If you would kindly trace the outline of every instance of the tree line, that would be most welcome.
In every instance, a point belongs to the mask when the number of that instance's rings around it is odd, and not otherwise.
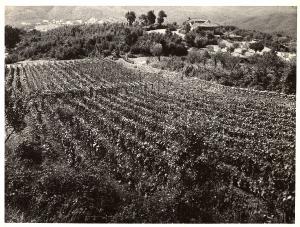
[[[166,16],[168,15],[164,12],[166,11],[161,10],[158,12],[158,16],[155,15],[154,10],[151,10],[146,13],[148,14],[141,14],[139,17],[140,22],[142,26],[151,25],[155,23],[156,20],[157,22],[157,24],[160,25],[164,22],[164,18],[168,17]],[[136,19],[136,15],[134,11],[129,11],[125,14],[125,18],[127,19],[129,25],[132,26]]]
[[[128,24],[122,23],[82,25],[63,26],[55,29],[44,32],[39,31],[34,29],[30,31],[22,31],[16,27],[15,30],[19,32],[19,39],[13,43],[9,37],[14,36],[10,26],[5,26],[5,33],[7,38],[5,44],[9,54],[6,59],[6,63],[11,63],[27,59],[56,59],[60,60],[67,59],[75,59],[87,57],[95,57],[113,55],[117,55],[129,53],[151,55],[151,48],[158,44],[162,46],[161,55],[167,55],[171,54],[178,55],[183,55],[188,52],[181,37],[171,32],[164,34],[148,34],[142,25],[133,25],[130,21]],[[174,30],[173,25],[170,25],[169,31]],[[125,14],[131,17],[134,15],[129,12]],[[159,13],[162,17],[167,14]],[[162,19],[159,19],[160,23],[162,23]],[[146,22],[149,24],[153,22]]]

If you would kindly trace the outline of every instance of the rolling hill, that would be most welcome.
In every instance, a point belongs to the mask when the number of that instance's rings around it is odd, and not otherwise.
[[[227,7],[206,7],[198,6],[194,7],[190,6],[186,7],[186,6],[179,7],[179,6],[126,6],[49,6],[25,7],[7,6],[5,10],[5,20],[6,24],[10,24],[16,26],[20,26],[22,22],[33,23],[40,22],[43,20],[57,19],[70,20],[76,20],[78,19],[87,20],[91,18],[102,19],[113,18],[121,21],[125,21],[124,15],[129,9],[138,12],[137,17],[141,14],[153,9],[156,13],[162,9],[168,14],[167,22],[172,22],[176,21],[179,25],[189,17],[197,17],[210,19],[210,20],[223,25],[234,25],[240,28],[251,29],[267,32],[276,32],[281,31],[296,36],[296,31],[297,27],[296,23],[297,19],[297,12],[296,7],[269,6],[265,7],[258,6],[248,7],[243,6]]]

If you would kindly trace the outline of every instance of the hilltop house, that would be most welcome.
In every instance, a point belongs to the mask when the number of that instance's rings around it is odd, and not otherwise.
[[[232,41],[243,41],[243,37],[239,35],[233,34],[225,34],[225,38],[226,38]]]
[[[187,23],[189,23],[191,27],[191,30],[198,28],[200,28],[204,30],[213,30],[220,27],[220,25],[215,23],[211,23],[211,21],[210,20],[195,18],[189,18],[187,21]]]

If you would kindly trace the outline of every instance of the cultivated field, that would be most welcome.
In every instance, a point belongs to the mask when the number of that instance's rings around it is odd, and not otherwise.
[[[25,119],[26,127],[21,131],[14,133],[8,140],[7,147],[13,151],[25,138],[37,141],[42,149],[41,160],[37,161],[31,157],[22,157],[36,164],[54,163],[67,169],[86,168],[93,166],[105,169],[105,173],[115,184],[138,197],[142,202],[155,200],[147,216],[139,216],[132,220],[136,222],[294,222],[295,178],[295,135],[296,125],[295,96],[230,88],[196,79],[161,73],[143,72],[109,60],[84,59],[86,60],[28,62],[6,65],[5,72],[6,99],[12,102],[21,99],[26,110]],[[6,201],[14,201],[18,187],[10,183],[14,177],[12,159],[6,154],[7,159],[6,174]],[[106,215],[115,219],[105,219],[97,218],[97,212],[90,211],[87,204],[85,212],[96,216],[86,222],[130,221],[115,217],[113,212]],[[74,218],[66,221],[85,222],[78,213]],[[52,222],[48,214],[37,221]],[[134,209],[123,204],[123,211]],[[49,185],[38,190],[49,191]],[[53,212],[61,212],[58,204]],[[155,215],[151,218],[147,218],[152,211]],[[31,181],[40,181],[38,176]]]

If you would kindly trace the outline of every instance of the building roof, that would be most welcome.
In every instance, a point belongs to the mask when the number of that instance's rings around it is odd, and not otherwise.
[[[219,27],[220,25],[213,23],[204,23],[202,24],[194,24],[194,26],[199,27]]]
[[[186,21],[195,21],[208,22],[206,21],[211,22],[207,19],[195,18],[190,18]]]
[[[220,25],[215,23],[211,23],[211,21],[206,19],[196,18],[190,18],[186,21],[190,23],[192,28],[201,27],[208,27],[206,28],[215,27],[219,27]]]

